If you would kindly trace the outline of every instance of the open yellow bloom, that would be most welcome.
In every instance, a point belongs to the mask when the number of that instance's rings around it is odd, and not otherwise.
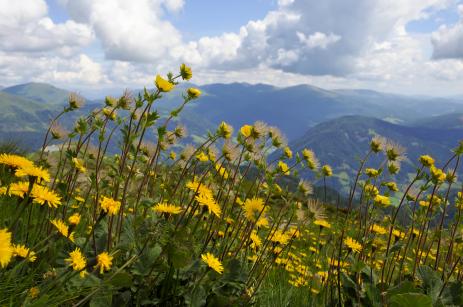
[[[253,128],[253,126],[249,125],[244,125],[240,128],[240,132],[245,138],[246,136],[246,138],[251,136]]]
[[[75,213],[69,217],[68,220],[70,224],[75,225],[79,224],[81,219],[81,217],[79,213]]]
[[[251,242],[252,242],[251,246],[254,250],[262,245],[262,242],[260,238],[255,230],[253,230],[250,235]]]
[[[158,213],[173,214],[178,214],[182,212],[183,211],[181,207],[169,204],[163,203],[159,203],[153,207],[153,210]]]
[[[104,212],[108,213],[109,216],[117,214],[119,210],[121,205],[120,201],[117,201],[111,198],[104,196],[100,202],[101,207]]]
[[[352,238],[350,237],[346,237],[344,240],[344,244],[350,249],[354,252],[359,252],[363,249],[362,245]]]
[[[8,165],[9,166],[15,168],[24,168],[31,167],[33,166],[33,162],[21,156],[12,154],[8,154],[4,153],[5,154],[0,154],[0,164]]]
[[[31,165],[33,166],[27,166],[19,168],[16,170],[15,175],[18,177],[24,177],[26,176],[33,177],[37,178],[38,181],[43,180],[47,182],[51,181],[50,180],[50,176],[47,170],[44,169],[40,167],[35,166]]]
[[[255,198],[255,197],[251,199],[247,199],[244,204],[245,217],[250,221],[254,222],[256,221],[258,216],[262,213],[263,215],[264,205],[264,201],[260,198]]]
[[[431,156],[427,155],[423,155],[419,157],[419,159],[420,163],[425,167],[429,167],[433,166],[435,162],[433,158]]]
[[[33,251],[32,251],[24,245],[19,244],[17,245],[13,245],[13,254],[16,256],[27,259],[30,262],[34,262],[37,258],[36,253]]]
[[[198,201],[198,203],[203,206],[206,206],[209,212],[209,213],[213,213],[216,217],[220,217],[222,213],[222,212],[220,207],[213,198],[207,195],[199,195],[194,198]]]
[[[0,229],[0,266],[3,268],[7,266],[11,259],[13,255],[13,247],[11,244],[11,238],[12,234],[5,228],[4,229]]]
[[[381,235],[388,233],[387,232],[387,230],[383,227],[377,224],[373,224],[370,229],[372,231]]]
[[[374,203],[379,206],[382,207],[386,207],[390,205],[391,203],[389,197],[381,195],[376,195],[374,199]]]
[[[8,194],[11,196],[12,195],[18,196],[22,198],[24,198],[25,194],[29,191],[29,182],[23,181],[21,182],[12,183],[11,185],[10,185]]]
[[[78,271],[79,271],[83,270],[86,266],[86,264],[87,262],[85,257],[82,253],[79,248],[76,248],[75,250],[69,253],[70,258],[65,259],[66,262],[69,262],[69,265],[72,266],[73,270]]]
[[[106,252],[103,252],[98,255],[97,256],[97,264],[95,267],[95,268],[99,268],[101,274],[105,271],[107,271],[111,269],[113,257]]]
[[[47,187],[38,185],[34,185],[33,189],[32,190],[31,195],[33,198],[33,202],[38,204],[43,205],[47,203],[49,207],[52,207],[57,208],[59,204],[60,206],[61,204],[61,197],[59,196],[54,192],[48,189]]]
[[[327,221],[323,219],[316,219],[314,222],[314,224],[320,226],[322,228],[331,228],[331,224]]]
[[[220,274],[222,274],[224,270],[223,266],[219,259],[214,256],[214,255],[210,253],[205,253],[207,254],[202,254],[201,257],[204,263],[205,263],[211,268],[215,271]]]
[[[155,80],[155,84],[159,91],[164,92],[168,92],[172,90],[175,86],[175,85],[170,82],[169,81],[164,79],[159,75],[157,75]]]
[[[270,239],[270,241],[284,245],[288,243],[291,238],[288,234],[283,232],[279,230],[276,230]]]
[[[60,233],[65,237],[69,239],[73,242],[74,241],[73,234],[74,233],[69,234],[69,229],[68,227],[62,220],[58,219],[53,219],[49,221],[55,226],[59,233]]]

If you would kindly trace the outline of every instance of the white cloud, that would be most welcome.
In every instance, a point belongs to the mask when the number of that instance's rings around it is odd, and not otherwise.
[[[108,59],[139,62],[147,62],[158,61],[168,56],[171,49],[181,44],[181,34],[171,23],[163,19],[162,4],[169,10],[177,11],[183,7],[183,1],[173,0],[163,1],[141,0],[101,0],[97,1],[87,0],[68,0],[65,4],[70,15],[75,21],[85,23],[91,26],[99,40]]]
[[[433,45],[433,58],[438,59],[452,58],[459,59],[463,59],[463,4],[458,6],[460,17],[459,22],[452,26],[442,25],[437,31],[433,33],[431,41]]]
[[[93,39],[91,29],[85,25],[70,21],[63,23],[55,24],[47,15],[47,4],[42,0],[23,0],[14,2],[6,0],[0,0],[0,50],[12,52],[58,52],[64,55],[68,55],[80,47],[88,45]]]
[[[326,49],[331,44],[335,43],[341,39],[341,37],[332,33],[331,32],[328,36],[324,33],[318,32],[316,32],[307,37],[304,33],[300,32],[296,32],[298,38],[299,38],[300,42],[304,43],[309,49],[316,48]]]
[[[252,20],[235,31],[215,36],[206,36],[194,41],[185,41],[181,32],[166,18],[168,13],[181,14],[185,0],[60,0],[72,19],[62,23],[53,22],[48,15],[46,3],[42,0],[22,0],[12,5],[10,1],[0,0],[0,84],[5,85],[34,80],[54,83],[68,87],[136,87],[152,84],[152,75],[176,69],[181,61],[193,66],[195,73],[194,83],[235,81],[273,83],[281,86],[308,83],[324,87],[366,87],[395,92],[414,92],[438,93],[447,90],[458,92],[457,84],[463,80],[461,61],[453,59],[434,61],[429,56],[434,48],[434,58],[461,58],[463,44],[458,44],[463,20],[453,26],[444,27],[432,35],[432,44],[430,34],[410,34],[405,31],[406,24],[413,20],[428,18],[432,12],[448,6],[450,0],[407,0],[401,1],[379,0],[278,0],[278,7],[259,20]]]

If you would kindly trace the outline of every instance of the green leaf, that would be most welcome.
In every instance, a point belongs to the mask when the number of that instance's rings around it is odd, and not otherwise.
[[[389,301],[389,306],[394,307],[432,307],[432,298],[424,294],[416,293],[406,293],[404,294],[397,294],[392,297]]]
[[[126,288],[131,286],[133,282],[132,279],[132,275],[126,272],[120,272],[110,277],[112,278],[107,282],[111,285],[118,288]]]
[[[418,273],[420,278],[421,278],[425,292],[431,296],[433,302],[435,302],[438,298],[443,283],[438,273],[428,266],[420,266],[418,269]]]
[[[99,292],[94,296],[92,297],[89,303],[89,306],[92,307],[104,307],[111,306],[112,304],[112,297],[111,293],[107,292]]]
[[[419,289],[415,288],[415,285],[410,281],[405,281],[387,291],[387,297],[390,298],[393,296],[400,294],[413,293],[419,293],[420,291]]]

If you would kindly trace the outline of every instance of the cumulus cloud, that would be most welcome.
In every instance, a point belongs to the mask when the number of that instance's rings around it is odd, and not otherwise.
[[[433,58],[438,59],[452,59],[450,58],[459,59],[463,59],[463,4],[458,6],[460,17],[459,22],[452,26],[442,25],[437,31],[433,33],[431,40],[433,47]]]
[[[196,65],[225,69],[247,69],[265,64],[271,68],[304,75],[331,75],[344,76],[354,73],[356,68],[355,62],[371,50],[372,46],[387,41],[402,31],[408,21],[426,17],[429,10],[441,8],[447,4],[447,0],[416,0],[400,1],[378,0],[328,0],[322,1],[308,0],[280,0],[278,9],[268,13],[263,19],[252,21],[240,28],[239,32],[215,37],[202,38],[197,42],[188,44],[185,52],[193,57],[182,57],[186,59],[193,59]],[[181,52],[177,52],[177,58],[182,58]]]
[[[63,23],[54,22],[48,15],[46,3],[42,0],[23,0],[14,2],[0,0],[0,84],[5,85],[34,80],[54,83],[65,86],[75,84],[88,88],[93,86],[136,87],[151,84],[153,73],[167,73],[183,61],[194,67],[195,75],[194,83],[243,81],[255,83],[260,82],[286,85],[310,83],[325,87],[372,87],[377,89],[409,92],[421,85],[425,90],[434,91],[447,84],[447,88],[457,88],[456,84],[463,79],[461,61],[450,59],[435,61],[429,58],[430,34],[412,34],[406,32],[405,25],[412,20],[428,18],[436,11],[449,5],[449,0],[407,0],[401,1],[379,0],[278,0],[278,7],[260,19],[250,21],[234,31],[215,36],[207,36],[186,42],[181,33],[168,19],[168,14],[181,14],[185,0],[59,0],[71,18]],[[434,58],[462,58],[462,18],[458,24],[441,28],[432,35]]]
[[[71,21],[57,24],[52,21],[48,16],[46,3],[42,0],[24,0],[13,2],[6,0],[0,0],[0,50],[12,52],[59,52],[67,56],[80,47],[88,45],[93,40],[92,31],[88,26]]]
[[[70,0],[64,2],[68,12],[75,21],[90,25],[101,43],[107,59],[141,62],[158,61],[167,56],[172,48],[181,44],[181,34],[171,23],[163,19],[163,7],[171,11],[179,11],[183,6],[183,1],[177,0],[154,1],[150,0],[101,0],[97,1],[89,0]]]

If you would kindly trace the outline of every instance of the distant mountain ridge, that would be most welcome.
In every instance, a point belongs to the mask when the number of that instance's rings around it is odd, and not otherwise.
[[[408,124],[422,119],[449,113],[463,112],[463,104],[458,99],[442,98],[419,98],[383,93],[367,90],[328,90],[308,85],[301,85],[283,88],[262,84],[232,83],[230,84],[211,84],[199,86],[203,93],[201,97],[187,105],[177,122],[183,122],[193,135],[193,139],[197,139],[208,130],[212,130],[222,121],[228,122],[236,128],[260,120],[277,127],[291,140],[301,137],[310,128],[325,121],[348,115],[359,115],[380,118],[390,122]],[[59,112],[67,102],[69,92],[45,83],[29,83],[0,89],[0,109],[7,112],[0,113],[0,139],[7,132],[11,135],[21,131],[43,133],[53,115]],[[194,84],[180,84],[174,92],[164,94],[165,98],[155,104],[164,114],[182,102],[180,92]],[[102,100],[89,100],[83,112],[102,106]],[[64,118],[69,127],[79,112]],[[34,148],[34,139],[29,144]],[[138,90],[134,90],[132,94],[137,95]]]
[[[304,148],[309,148],[313,150],[322,162],[332,166],[335,174],[333,182],[337,187],[342,187],[346,193],[349,185],[348,179],[353,177],[359,165],[359,159],[364,157],[368,150],[371,139],[376,135],[384,136],[406,148],[406,159],[402,162],[401,171],[398,178],[403,181],[408,179],[408,174],[414,172],[420,155],[427,154],[432,155],[440,166],[451,157],[451,150],[458,146],[458,142],[463,140],[463,128],[447,128],[398,125],[374,118],[362,116],[346,116],[327,121],[310,128],[303,136],[290,142],[290,147],[295,151],[300,151]],[[371,165],[379,165],[380,160],[373,158]],[[303,176],[310,176],[310,172],[305,172]]]

